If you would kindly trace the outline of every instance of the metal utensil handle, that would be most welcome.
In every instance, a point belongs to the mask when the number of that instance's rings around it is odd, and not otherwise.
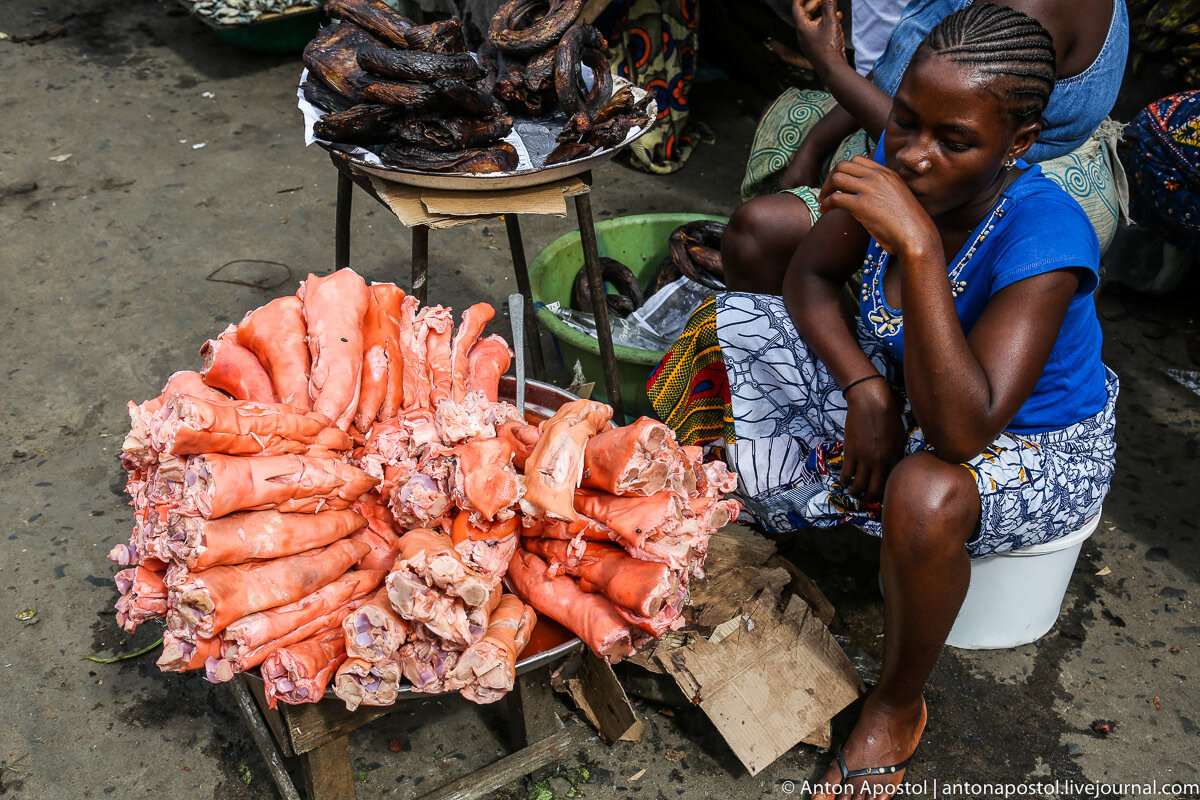
[[[519,293],[512,293],[508,299],[509,312],[515,361],[516,389],[516,406],[519,412],[523,417],[525,410],[525,391],[526,385],[524,339],[524,318],[525,304],[524,297]]]

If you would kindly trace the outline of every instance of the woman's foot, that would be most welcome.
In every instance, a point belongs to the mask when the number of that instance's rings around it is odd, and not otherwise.
[[[839,753],[849,776],[843,780],[843,771],[836,758],[818,782],[820,788],[828,791],[814,793],[813,800],[866,800],[894,795],[905,774],[904,766],[888,771],[893,766],[905,764],[915,751],[924,729],[927,715],[924,701],[921,697],[911,706],[900,708],[888,706],[869,697],[854,728]],[[885,772],[861,775],[860,770],[884,768]]]

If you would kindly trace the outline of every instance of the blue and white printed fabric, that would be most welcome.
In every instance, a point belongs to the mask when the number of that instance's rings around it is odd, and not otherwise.
[[[730,292],[717,297],[717,332],[729,379],[736,437],[726,443],[726,459],[739,476],[739,497],[758,522],[772,532],[853,524],[874,535],[882,535],[879,506],[857,501],[846,494],[840,480],[846,404],[836,381],[797,335],[781,297]],[[1050,541],[1073,531],[1098,512],[1109,487],[1114,466],[1116,375],[1107,371],[1108,400],[1101,412],[1060,430],[1030,434],[1003,433],[978,456],[963,465],[975,477],[982,505],[980,532],[966,547],[974,558]],[[857,335],[865,353],[893,387],[900,378],[899,365],[861,323]],[[907,453],[929,448],[910,414],[906,413]]]

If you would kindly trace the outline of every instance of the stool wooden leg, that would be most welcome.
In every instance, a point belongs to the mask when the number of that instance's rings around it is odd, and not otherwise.
[[[320,747],[301,755],[305,780],[310,800],[352,800],[356,797],[353,769],[347,736],[338,736]]]
[[[530,351],[533,376],[542,381],[545,371],[544,358],[535,317],[531,288],[523,242],[517,215],[512,213],[503,214],[518,289],[524,298],[525,308],[524,322],[526,339]]]
[[[553,735],[562,729],[563,725],[554,710],[553,691],[550,684],[550,667],[544,667],[518,676],[513,690],[507,698],[510,718],[510,727],[516,748],[527,748]],[[549,774],[551,768],[547,765],[530,772],[530,780],[537,782]]]
[[[279,749],[276,745],[271,732],[263,718],[242,676],[237,676],[229,684],[234,700],[246,723],[265,761],[283,800],[300,800],[300,796],[286,770]]]
[[[349,266],[349,229],[352,204],[353,183],[347,175],[339,170],[338,174],[335,219],[335,266],[338,270]]]
[[[426,306],[428,302],[428,242],[429,228],[425,225],[418,225],[412,228],[412,295],[417,299],[421,306]]]
[[[574,196],[585,265],[587,270],[589,290],[597,328],[597,336],[603,368],[608,403],[614,410],[613,420],[617,425],[625,423],[618,372],[607,308],[589,192]]]

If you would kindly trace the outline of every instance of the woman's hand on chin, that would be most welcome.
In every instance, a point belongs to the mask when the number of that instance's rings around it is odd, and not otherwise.
[[[828,176],[818,198],[823,215],[833,209],[844,209],[856,219],[886,252],[900,256],[911,254],[941,252],[940,235],[931,217],[905,182],[896,172],[868,158],[857,156],[850,160],[839,163]]]

